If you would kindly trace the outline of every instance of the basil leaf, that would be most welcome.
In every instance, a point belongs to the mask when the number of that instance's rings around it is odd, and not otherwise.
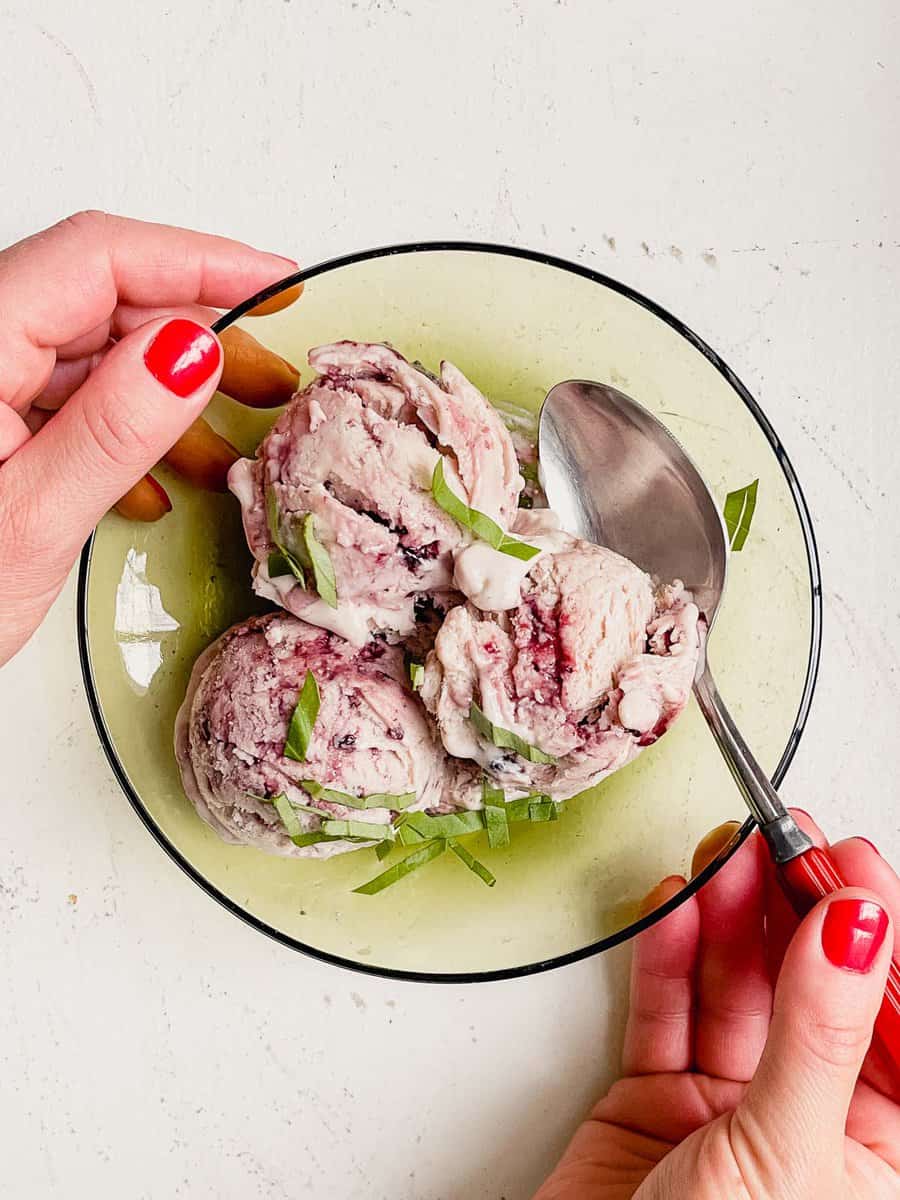
[[[526,481],[537,483],[539,482],[538,469],[538,462],[528,463],[519,462],[519,472]]]
[[[522,757],[533,763],[555,764],[558,760],[526,742],[516,734],[493,724],[474,701],[470,705],[469,718],[480,734],[499,748],[511,749]]]
[[[756,506],[759,480],[757,479],[750,484],[727,495],[724,507],[724,517],[731,550],[735,552],[742,550],[749,533]]]
[[[280,793],[271,800],[286,831],[292,839],[303,835],[303,829],[292,806],[284,793]]]
[[[269,554],[267,562],[267,572],[271,580],[283,576],[293,575],[299,582],[302,588],[306,589],[306,579],[304,569],[289,552],[281,548]]]
[[[398,839],[402,845],[410,845],[419,844],[427,840],[425,836],[409,826],[404,825],[399,827],[397,831]]]
[[[510,838],[504,792],[484,776],[482,780],[482,796],[484,816],[488,837],[489,847],[494,848],[499,848],[510,844]]]
[[[542,797],[537,800],[532,800],[529,806],[529,819],[533,822],[540,822],[558,820],[558,813],[555,805],[552,800],[546,797]]]
[[[389,840],[386,839],[379,842],[375,847],[376,858],[381,861],[388,856],[391,851],[393,843]]]
[[[424,681],[425,673],[425,668],[423,664],[414,660],[410,660],[408,664],[408,671],[410,680],[413,690],[418,690]]]
[[[364,796],[358,796],[335,790],[326,788],[312,780],[301,780],[299,785],[314,798],[356,809],[386,808],[392,811],[402,811],[416,800],[416,792],[400,794],[375,793]]]
[[[468,506],[454,493],[446,482],[443,470],[443,458],[439,458],[434,469],[431,487],[432,495],[436,503],[456,521],[497,550],[524,561],[528,561],[540,553],[540,548],[525,543],[505,533],[499,525],[486,515]]]
[[[313,730],[320,708],[320,695],[317,682],[312,672],[308,669],[291,719],[283,755],[295,761],[305,762]]]
[[[449,839],[447,844],[449,849],[474,873],[489,887],[493,887],[496,882],[495,876],[463,846],[455,840]]]
[[[484,816],[480,811],[468,810],[462,812],[433,816],[419,812],[409,813],[403,829],[412,829],[426,837],[437,837],[442,838],[458,836],[484,828]]]
[[[446,850],[446,840],[438,839],[428,843],[368,882],[355,889],[355,894],[374,895],[398,882],[414,871],[441,855]]]
[[[322,823],[322,831],[333,837],[337,837],[370,841],[395,840],[395,832],[392,826],[388,825],[357,821],[326,818]]]
[[[338,608],[335,573],[331,559],[325,547],[318,541],[315,531],[315,520],[312,513],[308,513],[303,520],[302,533],[313,572],[316,590],[321,598],[332,608]]]

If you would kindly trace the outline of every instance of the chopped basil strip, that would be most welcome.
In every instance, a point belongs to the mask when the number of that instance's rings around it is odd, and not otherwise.
[[[326,788],[312,780],[300,780],[300,786],[316,799],[357,809],[383,808],[398,812],[404,810],[416,800],[416,792],[400,794],[376,793],[365,796],[356,796],[348,793]]]
[[[274,488],[266,488],[265,499],[268,531],[270,539],[277,549],[269,555],[267,563],[267,573],[271,579],[292,574],[298,581],[302,588],[306,589],[306,579],[304,566],[295,554],[286,548],[281,537],[280,522]]]
[[[434,816],[419,812],[409,813],[403,829],[412,829],[426,837],[438,837],[442,838],[458,836],[484,828],[484,815],[479,811],[470,810],[461,812]]]
[[[727,495],[724,507],[724,518],[729,538],[731,550],[735,552],[742,550],[748,536],[756,505],[759,480],[757,479],[750,484]]]
[[[369,841],[394,840],[396,835],[393,827],[389,825],[358,821],[333,819],[327,818],[322,821],[322,831],[331,836]]]
[[[482,796],[485,824],[487,831],[490,848],[499,848],[510,844],[510,838],[504,792],[484,776],[482,782]]]
[[[425,674],[425,668],[423,664],[414,660],[410,660],[408,664],[408,670],[409,676],[413,690],[418,690],[423,682]]]
[[[397,830],[398,839],[402,845],[410,845],[419,844],[427,840],[425,836],[418,832],[413,828],[406,825],[402,825]]]
[[[557,760],[552,756],[529,744],[516,734],[493,724],[473,700],[470,707],[469,718],[480,734],[499,748],[510,749],[532,763],[555,764]]]
[[[338,607],[335,573],[331,559],[326,549],[316,537],[315,528],[315,519],[312,513],[308,513],[303,520],[302,532],[314,577],[316,592],[332,608]]]
[[[489,887],[493,887],[496,882],[495,876],[463,846],[455,840],[449,839],[447,844],[449,849],[474,873]]]
[[[439,856],[445,851],[447,843],[444,839],[437,839],[428,843],[368,882],[355,889],[355,894],[374,895],[397,883],[411,873]]]
[[[558,820],[558,814],[556,806],[550,799],[543,797],[537,800],[532,800],[529,806],[529,819],[533,822],[540,822]]]
[[[320,695],[317,682],[312,672],[308,669],[290,722],[287,739],[283,753],[285,757],[301,762],[305,761],[313,730],[320,709]]]
[[[284,793],[280,793],[271,800],[286,831],[292,839],[303,835],[303,829],[292,806]]]
[[[537,462],[529,463],[525,463],[519,462],[519,471],[523,478],[528,481],[537,483],[539,481],[538,470],[538,466]]]
[[[433,498],[439,506],[461,525],[499,551],[526,562],[541,552],[539,548],[523,542],[505,533],[499,525],[488,516],[466,505],[451,489],[445,479],[443,469],[443,458],[439,458],[434,469],[431,487]]]
[[[379,842],[375,847],[376,858],[381,862],[390,853],[393,844],[390,840],[386,839]]]

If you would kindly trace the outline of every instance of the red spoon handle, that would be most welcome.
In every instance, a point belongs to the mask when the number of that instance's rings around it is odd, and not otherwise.
[[[828,852],[814,846],[792,860],[777,867],[779,882],[798,915],[803,917],[824,897],[847,885]],[[900,966],[895,956],[892,961],[887,981],[884,999],[875,1024],[873,1043],[884,1065],[893,1072],[895,1081],[900,1085]]]

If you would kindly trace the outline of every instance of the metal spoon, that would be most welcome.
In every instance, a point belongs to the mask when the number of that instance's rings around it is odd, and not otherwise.
[[[559,514],[565,530],[614,550],[665,582],[680,578],[693,594],[711,635],[725,586],[728,560],[728,536],[718,506],[693,462],[663,424],[644,407],[617,389],[593,382],[571,380],[552,387],[542,406],[539,424],[540,479],[550,506]],[[716,686],[704,647],[694,683],[694,695],[725,760],[772,853],[782,887],[800,916],[810,910],[820,899],[846,885],[828,851],[818,848],[789,814],[737,728]],[[894,960],[876,1030],[876,1040],[900,1079],[900,968]]]

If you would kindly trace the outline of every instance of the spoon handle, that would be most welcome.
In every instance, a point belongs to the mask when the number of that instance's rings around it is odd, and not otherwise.
[[[792,906],[799,916],[804,916],[824,897],[848,885],[827,850],[813,847],[788,862],[776,865],[779,881]],[[876,1021],[872,1044],[885,1067],[891,1072],[895,1081],[900,1081],[900,967],[895,957],[891,963],[883,1001]]]

